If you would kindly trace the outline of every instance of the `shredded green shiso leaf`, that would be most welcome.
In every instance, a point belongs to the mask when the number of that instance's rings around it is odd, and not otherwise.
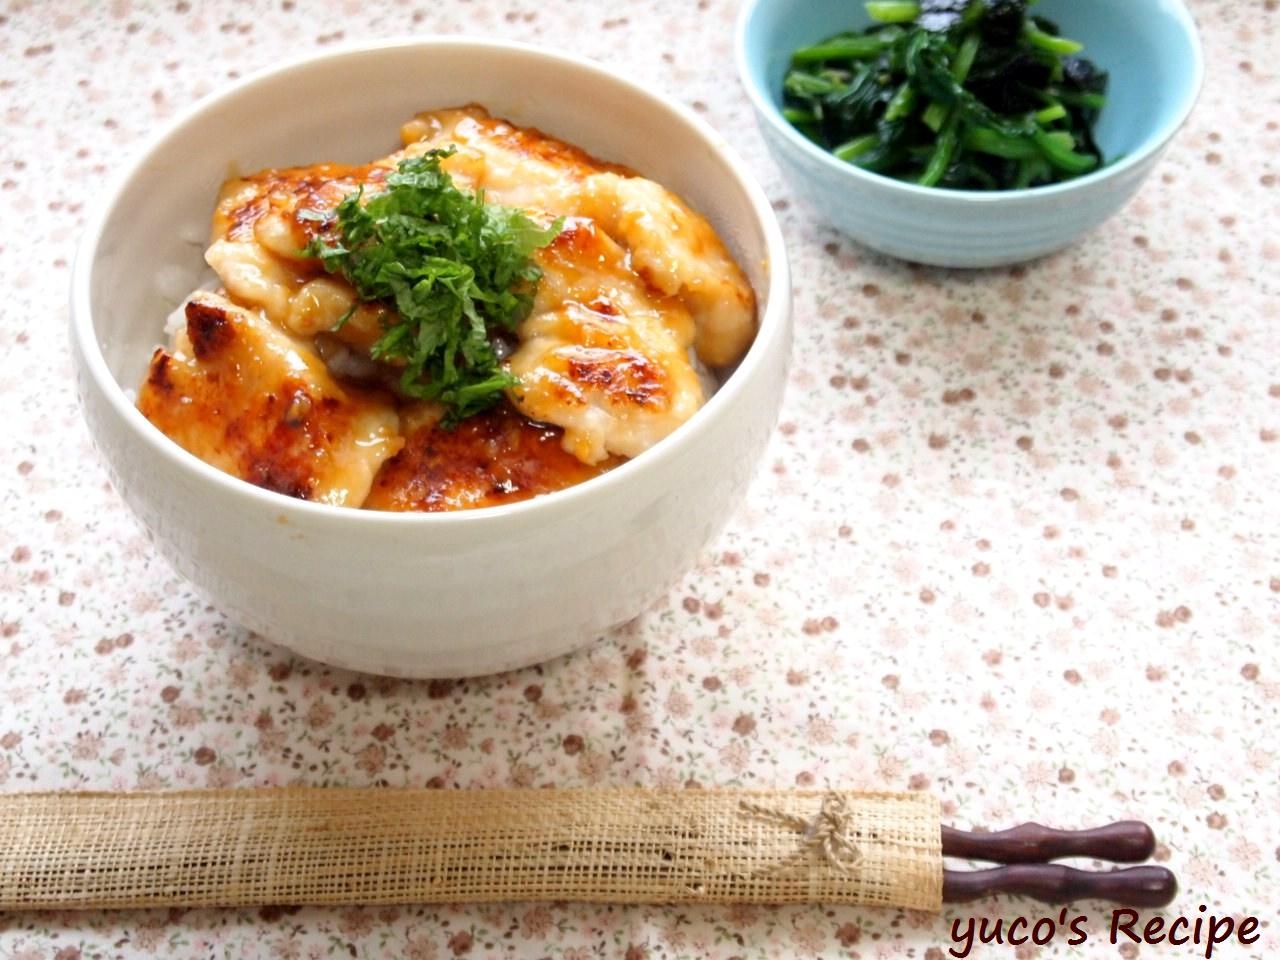
[[[1104,104],[1109,75],[1079,55],[1083,46],[1060,35],[1057,25],[1028,11],[1034,0],[873,0],[864,4],[874,23],[864,31],[841,33],[795,51],[783,85],[784,117],[806,136],[841,159],[871,171],[926,186],[976,190],[1022,189],[1068,180],[1099,168],[1104,161],[1093,135],[1093,125]]]
[[[380,191],[366,196],[362,190],[345,198],[331,213],[302,214],[324,224],[321,234],[308,245],[303,254],[319,258],[328,272],[339,274],[351,283],[361,301],[382,301],[395,309],[384,314],[385,330],[369,351],[373,359],[403,364],[399,387],[406,396],[440,402],[445,408],[445,422],[450,425],[491,407],[516,380],[502,365],[492,338],[513,332],[529,310],[541,272],[530,255],[551,242],[563,229],[561,219],[543,228],[519,209],[484,202],[483,192],[471,193],[456,187],[441,164],[454,150],[434,150],[401,162]]]

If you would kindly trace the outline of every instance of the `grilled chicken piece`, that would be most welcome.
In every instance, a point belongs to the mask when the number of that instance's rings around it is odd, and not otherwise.
[[[320,223],[311,215],[332,210],[348,195],[363,187],[377,189],[396,164],[392,157],[366,166],[317,165],[312,167],[264,170],[249,177],[229,180],[222,188],[213,219],[212,241],[204,257],[236,303],[261,309],[272,322],[298,336],[307,337],[331,330],[343,316],[352,313],[336,335],[351,347],[366,351],[382,333],[387,310],[376,304],[356,304],[356,293],[344,280],[328,276],[314,259],[305,257],[302,251],[320,232]]]
[[[510,368],[520,382],[508,392],[515,406],[528,417],[564,428],[564,447],[585,464],[599,463],[612,455],[634,457],[662,439],[696,412],[705,401],[702,386],[689,354],[695,326],[686,308],[675,298],[654,298],[627,266],[627,254],[590,220],[572,219],[554,242],[534,255],[544,274],[531,313],[518,330],[520,345],[510,359]]]
[[[195,294],[185,307],[186,326],[175,333],[171,350],[156,349],[137,401],[140,411],[175,442],[213,466],[262,487],[297,498],[338,505],[361,506],[382,463],[400,450],[399,418],[390,401],[377,395],[339,386],[310,347],[285,334],[257,312],[243,308],[214,293]]]
[[[590,177],[580,186],[578,214],[592,218],[600,228],[629,250],[632,270],[663,295],[679,298],[692,313],[697,329],[694,345],[700,360],[711,367],[724,367],[736,363],[745,353],[755,334],[755,299],[749,283],[708,222],[662,186],[644,178],[605,173]]]
[[[563,449],[560,429],[532,422],[504,403],[448,429],[440,428],[440,411],[424,404],[402,413],[405,447],[382,466],[364,506],[371,509],[429,512],[475,508],[510,503],[568,487],[594,477],[613,465],[612,460],[596,465],[586,465]]]
[[[556,217],[575,214],[580,183],[600,171],[629,172],[624,167],[599,161],[580,149],[550,137],[533,128],[521,128],[489,115],[483,108],[474,105],[422,113],[400,128],[405,150],[391,158],[393,165],[403,157],[420,155],[432,149],[454,148],[456,153],[441,164],[458,186],[471,190],[483,189],[487,201],[520,208],[533,215],[544,213],[548,222]]]

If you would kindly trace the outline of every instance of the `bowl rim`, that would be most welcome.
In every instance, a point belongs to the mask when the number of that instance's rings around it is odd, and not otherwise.
[[[534,512],[562,514],[576,510],[584,499],[595,498],[647,474],[655,474],[685,450],[699,443],[767,364],[769,351],[787,348],[791,300],[790,270],[783,235],[769,199],[743,159],[718,131],[683,104],[598,61],[542,45],[461,35],[416,35],[348,43],[253,71],[190,104],[140,143],[110,177],[90,213],[76,248],[70,283],[70,334],[85,370],[117,418],[142,441],[150,455],[161,457],[200,482],[213,484],[230,497],[243,497],[263,508],[320,521],[388,527],[449,526],[502,523]],[[378,511],[302,500],[262,488],[210,465],[169,438],[142,415],[108,367],[93,324],[91,281],[104,229],[116,207],[118,197],[156,150],[207,113],[243,95],[256,85],[304,67],[384,52],[437,50],[445,47],[542,61],[625,88],[626,92],[688,127],[724,164],[749,205],[764,242],[765,291],[756,290],[757,329],[749,350],[697,412],[650,449],[603,474],[574,485],[517,502],[455,511]],[[157,332],[164,317],[157,317]]]
[[[853,164],[838,159],[803,136],[781,116],[770,95],[756,83],[746,47],[749,24],[755,13],[769,0],[744,0],[735,23],[734,52],[738,74],[758,117],[762,118],[788,142],[832,172],[848,174],[873,186],[877,185],[919,198],[932,198],[987,205],[1023,198],[1048,198],[1086,188],[1090,185],[1112,179],[1141,164],[1164,148],[1187,121],[1201,95],[1205,79],[1205,61],[1202,43],[1193,17],[1184,0],[1158,0],[1170,8],[1189,42],[1192,53],[1192,71],[1188,94],[1172,118],[1147,137],[1141,149],[1122,156],[1119,160],[1072,180],[1029,188],[994,191],[965,190],[945,187],[928,187],[865,170]]]

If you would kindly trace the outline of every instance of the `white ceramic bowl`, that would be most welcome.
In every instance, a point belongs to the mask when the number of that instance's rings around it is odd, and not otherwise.
[[[777,417],[790,345],[790,281],[783,240],[767,199],[727,143],[691,112],[589,61],[522,45],[442,37],[396,41],[341,50],[253,76],[200,104],[152,142],[106,192],[83,237],[72,281],[72,338],[83,411],[113,480],[163,555],[231,617],[266,637],[320,661],[376,673],[416,677],[474,675],[528,665],[574,649],[640,613],[688,569],[738,505]],[[517,504],[450,514],[410,515],[351,510],[293,500],[223,474],[178,447],[139,414],[126,391],[138,386],[167,316],[207,274],[202,255],[216,191],[229,172],[329,161],[362,162],[396,148],[399,124],[419,111],[470,102],[624,164],[672,189],[709,218],[743,266],[759,298],[759,332],[747,356],[700,412],[666,440],[630,463],[580,486]]]

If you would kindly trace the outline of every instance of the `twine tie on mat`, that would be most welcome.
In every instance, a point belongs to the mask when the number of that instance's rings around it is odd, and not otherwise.
[[[819,812],[810,819],[745,799],[740,802],[740,810],[760,819],[790,828],[803,837],[802,847],[786,860],[776,865],[773,869],[783,869],[807,857],[808,848],[815,847],[819,848],[827,865],[846,873],[860,864],[863,858],[862,852],[853,838],[857,833],[850,822],[851,814],[844,795],[829,792],[823,799]]]

